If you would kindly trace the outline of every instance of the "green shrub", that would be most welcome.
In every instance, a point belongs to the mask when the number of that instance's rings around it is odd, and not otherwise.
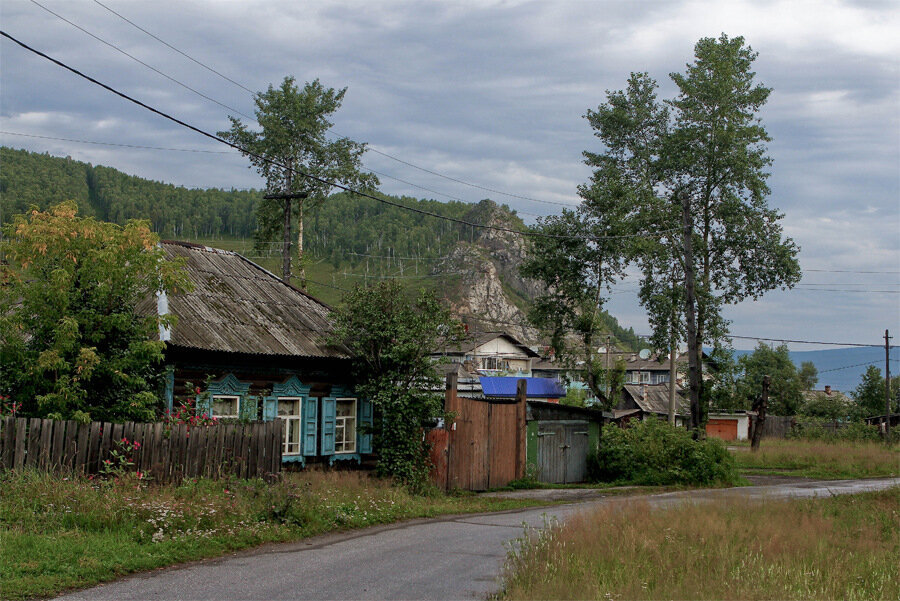
[[[854,422],[835,428],[828,428],[824,425],[834,423],[830,420],[805,417],[793,426],[786,438],[790,439],[829,442],[877,442],[883,440],[883,436],[878,425],[870,425],[863,422]],[[900,439],[900,433],[892,428],[892,438],[895,443]]]
[[[588,476],[593,480],[648,485],[734,483],[739,480],[734,459],[719,439],[693,440],[690,432],[682,428],[675,428],[660,420],[650,420],[645,422],[639,422],[624,430],[612,424],[603,427],[599,451],[588,458]]]

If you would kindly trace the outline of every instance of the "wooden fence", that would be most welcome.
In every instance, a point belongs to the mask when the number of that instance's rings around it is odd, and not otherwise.
[[[105,460],[116,462],[113,452],[122,452],[122,439],[140,444],[127,455],[133,464],[127,469],[141,472],[156,482],[178,482],[185,478],[234,476],[242,478],[267,477],[280,472],[283,433],[281,420],[243,424],[219,424],[212,426],[196,426],[176,425],[169,427],[162,423],[87,423],[31,418],[5,418],[0,421],[0,470],[29,468],[49,471],[88,474],[102,473]]]

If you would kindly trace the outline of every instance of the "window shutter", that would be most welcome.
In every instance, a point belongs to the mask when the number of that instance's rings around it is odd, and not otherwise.
[[[322,398],[322,446],[321,455],[333,455],[335,448],[335,433],[336,411],[336,398]]]
[[[316,455],[318,422],[317,417],[317,398],[307,398],[303,400],[302,417],[302,430],[303,434],[302,443],[304,456],[312,456]]]
[[[372,437],[371,428],[373,424],[373,406],[371,402],[366,400],[358,400],[359,423],[361,427],[357,428],[358,434],[358,452],[362,454],[372,453]]]
[[[277,406],[278,404],[277,397],[273,396],[264,397],[263,404],[263,415],[262,417],[263,421],[273,421],[277,416]]]
[[[195,403],[196,411],[197,415],[201,415],[205,414],[209,417],[212,413],[212,394],[206,394],[204,399],[202,396],[197,396],[195,399]]]

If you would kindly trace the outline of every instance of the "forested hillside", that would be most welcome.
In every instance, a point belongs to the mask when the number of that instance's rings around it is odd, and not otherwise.
[[[434,289],[460,309],[460,314],[473,316],[473,328],[502,329],[524,325],[530,294],[529,285],[521,281],[516,270],[523,250],[517,237],[488,235],[492,230],[474,230],[469,226],[424,215],[348,193],[338,193],[322,205],[308,210],[304,234],[308,283],[313,294],[330,303],[339,303],[343,291],[357,284],[386,278],[397,279],[410,288],[424,287]],[[5,220],[35,204],[41,210],[70,198],[78,203],[80,214],[121,224],[130,219],[147,219],[162,238],[193,241],[238,251],[273,271],[278,270],[280,243],[254,243],[255,220],[254,203],[263,196],[263,190],[190,189],[128,175],[113,168],[0,146],[0,214]],[[428,212],[474,223],[492,223],[517,230],[526,227],[510,208],[487,200],[472,204],[379,195],[391,201]],[[639,343],[633,332],[622,328],[608,313],[603,320],[623,347],[633,348]],[[491,317],[487,301],[502,301],[505,310]],[[466,299],[470,292],[481,290],[487,295]]]

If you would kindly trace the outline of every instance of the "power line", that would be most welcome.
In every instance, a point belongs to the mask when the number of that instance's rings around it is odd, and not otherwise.
[[[252,94],[255,94],[255,92],[211,67],[203,63],[163,40],[109,7],[98,0],[93,1],[97,4],[144,33],[171,49],[200,66],[215,74],[231,83]]]
[[[857,367],[871,365],[875,364],[879,364],[883,361],[880,359],[878,360],[861,363],[823,370],[816,372],[820,374]],[[892,362],[900,362],[900,359],[891,359]]]
[[[876,347],[880,348],[884,346],[883,344],[844,343],[840,342],[822,341],[795,340],[780,338],[768,338],[762,337],[744,336],[728,334],[728,338],[774,342],[805,344],[827,345],[840,346],[865,347]],[[892,348],[896,348],[896,344],[890,347]]]
[[[224,108],[250,119],[254,118],[239,110],[223,103],[199,91],[167,74],[127,52],[114,44],[103,39],[89,31],[39,3],[35,0],[29,0],[34,4],[100,42],[110,47],[147,68],[195,94]]]
[[[895,274],[900,274],[900,271],[872,271],[850,270],[839,270],[817,269],[804,269],[801,271],[808,272],[838,273],[846,273],[869,274],[886,274],[890,275]]]
[[[419,214],[449,221],[474,228],[488,229],[510,233],[517,235],[558,239],[584,239],[584,236],[550,234],[532,230],[522,231],[517,229],[469,222],[462,219],[437,214],[398,203],[366,193],[306,172],[253,152],[216,135],[201,129],[151,106],[109,86],[50,56],[27,45],[4,31],[0,31],[2,35],[28,51],[38,55],[120,97],[199,134],[236,149],[245,154],[314,181],[392,206]],[[591,240],[657,237],[677,230],[672,229],[650,234],[633,234],[606,236],[592,236]]]
[[[410,167],[435,176],[467,186],[505,196],[534,202],[562,206],[570,208],[576,206],[569,203],[545,200],[506,192],[492,188],[475,184],[434,171],[420,166],[380,150],[367,143],[368,150],[385,157]],[[255,95],[254,91],[186,53],[160,38],[119,13],[113,10],[98,0],[94,0],[97,4],[157,41],[195,63],[245,91]],[[329,132],[341,139],[349,140],[351,139],[329,128]],[[402,182],[417,187],[422,187],[408,182]],[[236,110],[247,118],[252,118]],[[391,176],[385,176],[394,179],[398,179]],[[431,191],[437,194],[441,193]]]
[[[105,142],[57,137],[48,136],[5,131],[0,130],[0,134],[25,137],[52,140],[64,141],[87,144],[142,149],[199,153],[220,154],[234,154],[230,151],[219,151],[199,149],[193,149],[171,148],[148,146],[129,144]]]

